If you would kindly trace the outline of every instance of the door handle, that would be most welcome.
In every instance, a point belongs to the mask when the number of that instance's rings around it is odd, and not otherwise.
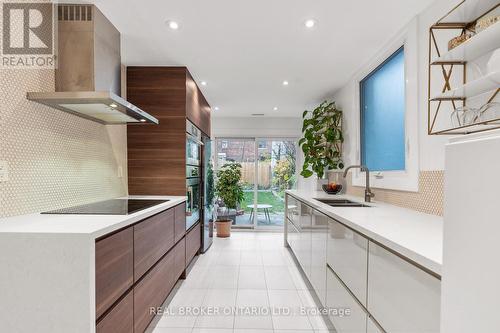
[[[193,195],[193,191],[192,187],[189,187],[187,191],[189,195],[189,200],[190,198],[189,203],[191,212],[193,209],[193,202],[194,200]]]

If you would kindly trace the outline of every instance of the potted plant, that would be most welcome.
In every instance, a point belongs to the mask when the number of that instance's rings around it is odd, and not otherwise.
[[[217,180],[215,188],[216,195],[223,201],[225,213],[221,216],[217,215],[216,225],[217,233],[217,237],[228,237],[230,236],[232,221],[229,217],[229,210],[232,209],[236,210],[237,206],[243,200],[244,196],[242,185],[240,184],[241,176],[241,165],[236,163],[224,164],[221,169],[217,173]]]
[[[304,154],[304,162],[301,174],[303,177],[308,178],[316,174],[320,182],[326,176],[328,171],[333,170],[343,169],[344,165],[342,159],[342,144],[344,140],[342,129],[342,111],[336,107],[335,102],[324,101],[312,111],[303,111],[303,124],[302,131],[303,137],[299,140],[299,144]]]

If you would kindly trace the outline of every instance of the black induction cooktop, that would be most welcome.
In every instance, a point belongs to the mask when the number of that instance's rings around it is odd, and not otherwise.
[[[46,212],[42,212],[42,214],[73,214],[96,215],[128,215],[166,202],[169,200],[131,199],[114,199],[94,203],[71,207],[50,211]]]

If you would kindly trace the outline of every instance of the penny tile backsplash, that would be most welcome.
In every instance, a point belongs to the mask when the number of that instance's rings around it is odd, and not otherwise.
[[[444,171],[440,170],[438,171],[421,171],[419,177],[419,192],[410,192],[382,189],[372,189],[375,194],[375,200],[376,200],[403,207],[408,208],[430,214],[442,216],[443,214],[444,186]],[[364,195],[364,187],[351,186],[351,177],[347,177],[348,181],[347,194],[362,196]]]
[[[9,181],[0,182],[0,217],[12,216],[49,210],[127,195],[126,152],[126,125],[106,126],[26,100],[26,91],[54,91],[54,70],[41,70],[25,69],[23,70],[0,70],[0,161],[7,161],[9,172]]]

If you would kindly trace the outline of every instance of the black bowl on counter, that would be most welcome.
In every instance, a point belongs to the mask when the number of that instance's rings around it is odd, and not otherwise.
[[[327,184],[323,184],[322,187],[323,191],[327,193],[328,194],[337,194],[341,192],[343,187],[341,184],[337,184],[335,190],[330,190]]]

